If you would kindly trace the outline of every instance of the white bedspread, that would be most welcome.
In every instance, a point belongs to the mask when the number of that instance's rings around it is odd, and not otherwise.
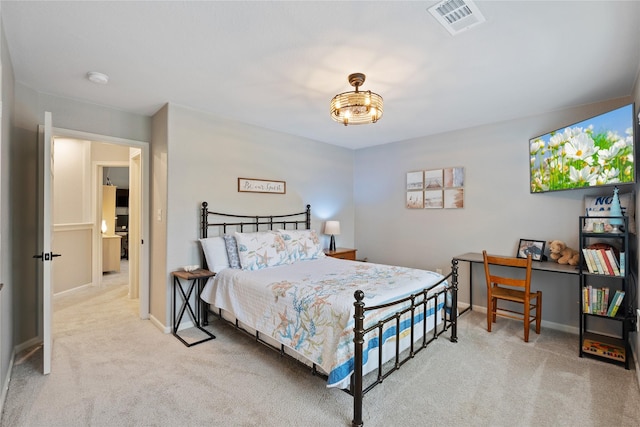
[[[204,288],[200,298],[213,306],[229,312],[246,325],[269,336],[300,354],[329,374],[328,387],[345,387],[353,370],[353,337],[354,291],[361,290],[365,293],[365,306],[372,306],[395,300],[436,283],[444,277],[434,272],[379,264],[349,261],[325,257],[314,260],[299,261],[292,264],[251,271],[227,268],[218,273]],[[376,349],[380,341],[374,334],[366,339],[364,358],[367,371],[378,364],[376,350],[369,355],[369,351]],[[436,316],[439,324],[445,297],[438,298],[438,305],[435,310],[432,303],[428,309],[428,330],[433,327],[433,320]],[[383,316],[398,311],[397,307],[382,313],[367,313],[365,327],[374,323]],[[385,330],[382,342],[395,337],[395,321]],[[410,319],[402,319],[401,331],[410,327]],[[424,313],[418,313],[416,324],[422,321]],[[437,288],[446,286],[446,282]]]

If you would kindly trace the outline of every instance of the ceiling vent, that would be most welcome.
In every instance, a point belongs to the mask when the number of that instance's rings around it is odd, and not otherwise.
[[[467,30],[485,21],[486,20],[476,5],[472,0],[444,0],[429,8],[428,10],[447,30],[450,34],[454,35]]]

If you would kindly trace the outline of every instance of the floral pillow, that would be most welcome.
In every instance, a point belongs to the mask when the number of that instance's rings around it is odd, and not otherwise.
[[[280,233],[273,231],[263,231],[265,232],[243,233],[235,232],[235,236],[238,248],[238,253],[242,270],[255,270],[289,263],[289,254],[286,247],[284,239]]]
[[[325,256],[318,236],[315,230],[282,230],[281,228],[280,232],[286,244],[289,255],[291,261],[314,259]]]
[[[230,268],[239,269],[241,268],[241,265],[239,257],[237,244],[235,236],[230,234],[223,235],[226,248],[229,266]]]

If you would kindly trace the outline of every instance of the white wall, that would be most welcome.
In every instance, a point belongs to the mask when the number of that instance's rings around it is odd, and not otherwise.
[[[54,145],[53,182],[53,216],[54,230],[53,235],[54,251],[63,255],[52,264],[52,287],[54,294],[91,283],[91,250],[92,222],[90,205],[91,201],[91,172],[90,151],[91,143],[87,141],[64,139],[55,139]]]
[[[560,239],[575,249],[578,243],[578,216],[583,214],[583,198],[585,194],[612,194],[613,189],[581,190],[535,194],[529,192],[529,166],[528,143],[530,138],[589,117],[632,100],[624,98],[542,115],[359,150],[355,154],[354,177],[356,244],[360,256],[367,256],[370,261],[424,268],[449,270],[452,257],[467,252],[480,252],[485,248],[489,253],[514,255],[519,238],[542,240]],[[465,168],[464,209],[432,209],[418,210],[405,208],[405,172],[424,169],[435,169],[460,165]],[[578,327],[578,276],[536,273],[535,282],[543,292],[543,319],[548,322]],[[483,271],[474,269],[474,304],[485,306],[486,295]],[[468,265],[461,267],[461,299],[467,302]],[[634,186],[624,186],[620,192],[632,191]]]
[[[162,266],[161,253],[152,258],[151,266],[161,284],[153,280],[154,292],[159,285],[168,291],[170,287],[170,272],[182,266],[201,262],[201,253],[197,240],[199,236],[199,209],[203,201],[208,201],[210,209],[241,214],[258,214],[303,212],[308,203],[312,207],[312,227],[320,232],[325,219],[338,219],[343,225],[343,233],[339,237],[340,245],[353,246],[353,219],[354,215],[353,194],[353,151],[343,148],[247,125],[175,105],[168,105],[167,189],[166,198],[168,205],[163,207],[163,194],[154,196],[152,221],[159,233],[163,226],[157,217],[157,209],[166,209],[166,265]],[[238,193],[237,188],[238,177],[281,180],[286,182],[286,194]],[[160,149],[154,156],[154,183],[162,183],[163,154]],[[168,315],[169,301],[164,304],[152,304],[152,310],[163,306]],[[153,312],[158,319],[164,318],[163,313]],[[154,133],[153,149],[158,148]],[[154,188],[154,194],[159,193],[158,188]]]
[[[13,280],[13,264],[10,256],[12,245],[10,198],[10,172],[12,141],[12,125],[13,115],[12,108],[14,96],[14,79],[12,65],[1,21],[0,22],[0,89],[2,105],[0,124],[0,216],[1,220],[0,225],[0,281],[5,284],[0,292],[0,409],[2,408],[8,387],[10,369],[14,345],[14,334],[13,303],[15,283],[20,283]]]

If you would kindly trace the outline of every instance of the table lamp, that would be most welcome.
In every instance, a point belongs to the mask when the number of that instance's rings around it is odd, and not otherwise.
[[[622,218],[623,214],[622,214],[620,202],[618,194],[618,189],[616,186],[614,189],[614,194],[609,215],[611,220],[609,222],[612,227],[611,233],[621,233],[620,226],[624,225],[624,222]]]
[[[330,242],[329,251],[336,251],[335,238],[334,236],[340,234],[340,225],[339,221],[326,221],[324,230],[324,234],[330,235]]]

